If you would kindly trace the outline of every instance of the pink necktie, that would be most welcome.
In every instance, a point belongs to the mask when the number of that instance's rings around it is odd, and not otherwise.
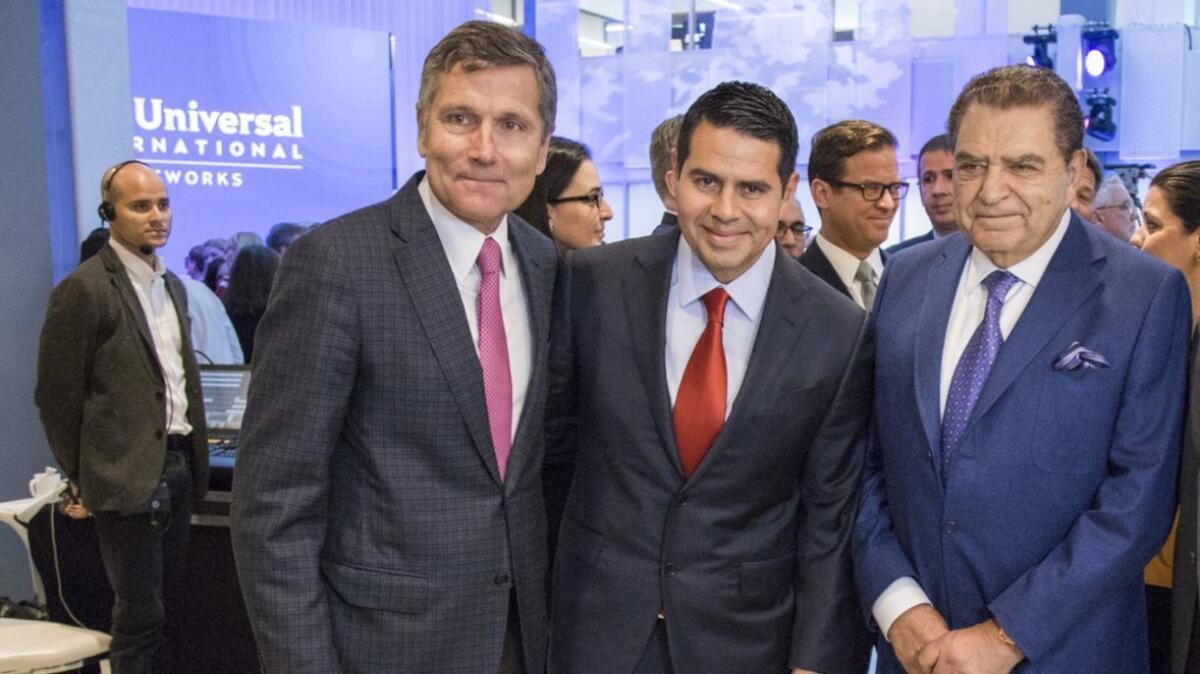
[[[500,478],[504,480],[511,447],[512,401],[512,386],[506,336],[499,294],[501,263],[501,253],[499,244],[489,236],[485,240],[477,260],[481,278],[477,302],[478,334],[478,353],[483,375],[488,421]]]

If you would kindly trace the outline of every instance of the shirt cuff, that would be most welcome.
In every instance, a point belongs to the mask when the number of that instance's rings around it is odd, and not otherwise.
[[[906,576],[896,580],[883,591],[872,606],[872,614],[880,628],[885,640],[890,641],[887,635],[894,621],[911,608],[923,604],[933,604],[914,578]]]

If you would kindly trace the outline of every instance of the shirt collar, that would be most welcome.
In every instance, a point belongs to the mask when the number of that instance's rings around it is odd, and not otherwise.
[[[673,274],[677,289],[678,306],[681,308],[701,299],[706,293],[718,287],[724,287],[736,307],[752,322],[757,322],[760,317],[776,259],[776,243],[772,239],[750,268],[728,284],[721,284],[711,273],[691,248],[684,237],[680,235]]]
[[[132,279],[141,284],[148,285],[158,278],[164,275],[165,271],[157,254],[152,255],[152,265],[128,249],[121,243],[110,240],[110,246],[114,251]]]
[[[1068,209],[1064,213],[1052,235],[1036,250],[1029,257],[1009,267],[1007,271],[1032,288],[1036,288],[1066,233],[1072,212]],[[999,268],[978,248],[971,247],[970,268],[967,275],[967,291],[974,290],[989,274]]]
[[[494,238],[500,246],[501,254],[501,276],[505,277],[508,270],[514,268],[513,251],[509,242],[507,216],[502,217],[500,224],[490,235],[485,235],[477,229],[461,220],[440,203],[429,186],[427,177],[423,177],[418,186],[418,190],[427,212],[429,214],[447,257],[453,274],[457,282],[464,282],[475,268],[477,259],[485,239],[489,237]]]
[[[824,254],[845,286],[849,288],[854,282],[861,260],[854,255],[842,249],[825,238],[819,231],[815,240],[816,244]],[[877,247],[870,254],[866,259],[874,272],[876,280],[882,275],[883,265],[882,255]]]

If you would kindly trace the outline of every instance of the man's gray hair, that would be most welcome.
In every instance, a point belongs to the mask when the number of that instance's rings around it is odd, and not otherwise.
[[[555,74],[540,44],[520,32],[493,22],[474,20],[459,25],[434,46],[424,61],[419,90],[417,109],[423,124],[436,96],[440,76],[451,71],[457,65],[461,65],[467,73],[494,67],[527,65],[533,68],[538,85],[539,100],[538,108],[542,123],[542,138],[548,138],[554,130],[557,100],[557,94]]]

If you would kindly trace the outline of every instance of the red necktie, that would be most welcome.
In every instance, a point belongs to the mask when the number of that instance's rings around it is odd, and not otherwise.
[[[702,460],[722,428],[725,415],[727,391],[727,377],[722,335],[724,313],[729,294],[719,287],[703,295],[708,318],[706,326],[690,357],[680,383],[673,414],[673,420],[684,476],[690,477]]]

